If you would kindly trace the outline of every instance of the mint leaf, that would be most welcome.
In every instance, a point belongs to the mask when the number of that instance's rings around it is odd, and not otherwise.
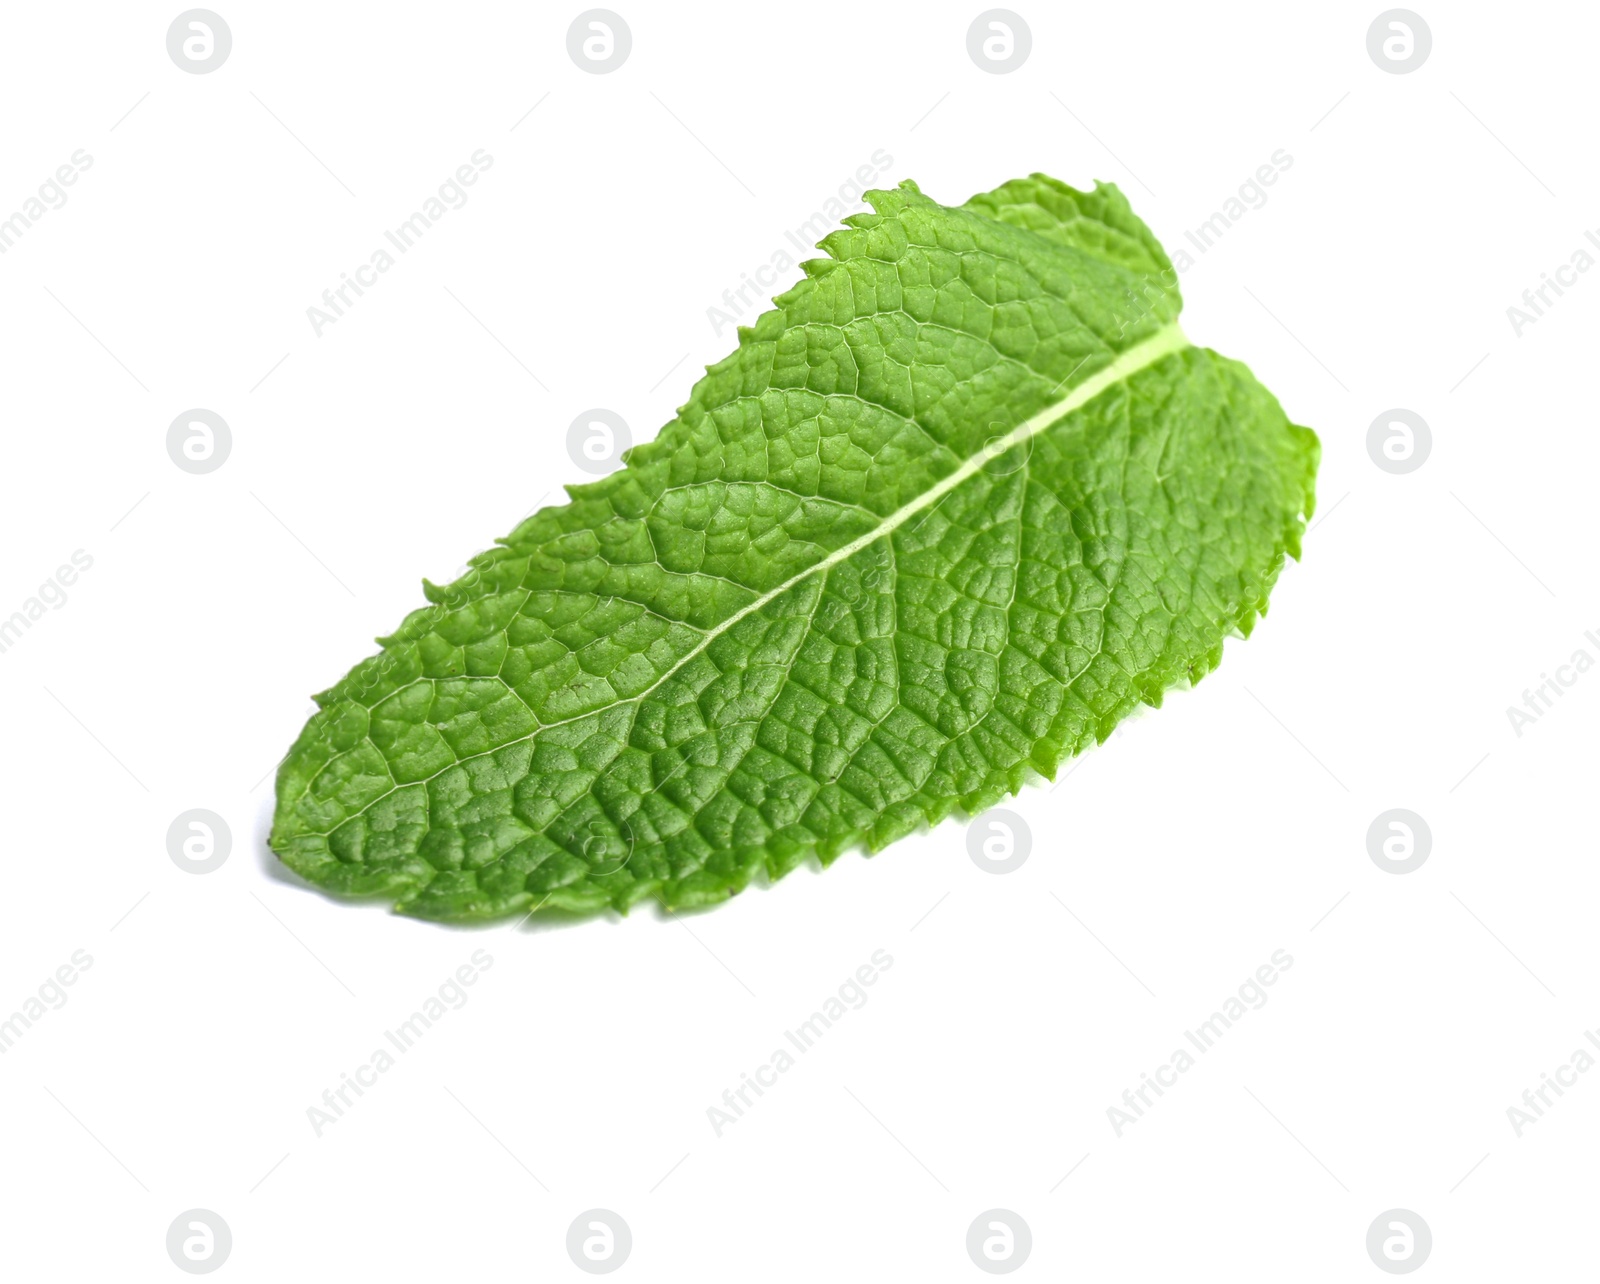
[[[1109,734],[1127,712],[1211,671],[1229,634],[1248,634],[1310,511],[1319,445],[1240,364],[1187,344],[1176,324],[1181,303],[1168,257],[1113,185],[1082,193],[1038,175],[946,208],[904,182],[822,241],[826,252],[696,385],[680,413],[618,471],[529,518],[450,586],[423,585],[429,602],[327,693],[281,767],[271,845],[289,867],[330,892],[395,897],[399,911],[439,919],[482,919],[545,908],[591,912],[655,897],[668,907],[699,906],[855,846],[873,850],[953,812],[976,813]]]

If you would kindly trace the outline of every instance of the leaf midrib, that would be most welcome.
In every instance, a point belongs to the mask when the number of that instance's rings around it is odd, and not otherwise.
[[[464,764],[534,738],[544,732],[604,714],[606,707],[642,702],[732,628],[813,575],[828,571],[891,533],[920,512],[935,505],[996,458],[1039,435],[1110,388],[1125,381],[1166,356],[1191,346],[1176,320],[1124,351],[1061,399],[1044,408],[1006,434],[992,440],[952,472],[881,521],[878,525],[762,594],[707,631],[699,641],[645,689],[614,704],[552,722],[542,722],[530,732],[489,749],[461,757],[428,776],[396,785],[367,803],[342,824],[368,810],[401,789],[424,784]],[[330,830],[302,837],[327,837]]]

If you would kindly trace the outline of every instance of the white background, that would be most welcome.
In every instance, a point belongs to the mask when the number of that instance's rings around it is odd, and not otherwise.
[[[164,44],[178,5],[13,6],[0,53],[0,218],[84,148],[93,166],[0,260],[1,617],[82,548],[94,565],[0,660],[5,824],[0,1016],[18,1007],[79,948],[94,964],[0,1059],[0,1267],[11,1280],[178,1280],[164,1237],[184,1209],[216,1210],[235,1239],[219,1279],[578,1279],[564,1236],[583,1209],[615,1209],[635,1238],[622,1279],[983,1279],[963,1247],[978,1212],[1010,1208],[1033,1230],[1022,1278],[1377,1280],[1365,1232],[1386,1208],[1417,1211],[1435,1238],[1424,1278],[1538,1279],[1590,1269],[1600,1073],[1587,1074],[1519,1138],[1505,1113],[1596,1026],[1593,673],[1518,737],[1505,712],[1600,629],[1593,572],[1595,272],[1517,338],[1505,312],[1600,227],[1592,69],[1600,16],[1576,6],[1425,6],[1433,54],[1414,74],[1384,73],[1365,49],[1377,5],[1023,5],[1034,48],[1020,71],[987,75],[965,50],[979,4],[623,5],[634,48],[620,71],[586,75],[566,53],[575,6],[217,3],[234,36],[227,64],[205,76],[179,71]],[[1182,279],[1190,338],[1242,359],[1323,442],[1318,521],[1250,642],[1230,641],[1221,670],[1010,806],[1032,831],[1030,859],[1006,877],[976,868],[959,822],[675,922],[652,913],[551,928],[457,930],[334,902],[280,871],[265,849],[273,767],[324,689],[468,558],[572,480],[566,426],[586,407],[613,408],[646,440],[732,341],[706,314],[879,149],[934,198],[951,203],[1036,169],[1081,186],[1113,179],[1172,251],[1279,148],[1293,167]],[[895,963],[851,1013],[719,1139],[705,1113],[878,948]],[[1278,948],[1295,963],[1250,1014],[1119,1139],[1106,1113]],[[305,314],[479,148],[494,159],[469,196],[320,338]],[[450,1015],[319,1138],[306,1113],[479,948],[495,962]],[[1410,407],[1432,426],[1433,454],[1409,476],[1381,472],[1365,450],[1368,424],[1389,407]],[[195,477],[168,460],[167,425],[192,406],[220,413],[234,436],[224,467]],[[1368,859],[1368,824],[1395,806],[1425,817],[1434,849],[1418,872],[1395,877]],[[165,848],[172,818],[199,806],[227,819],[233,854],[206,877],[178,870]]]

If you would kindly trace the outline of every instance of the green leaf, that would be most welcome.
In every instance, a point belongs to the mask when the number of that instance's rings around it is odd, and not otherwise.
[[[815,857],[825,864],[850,847],[872,851],[955,812],[974,814],[1107,735],[1125,714],[1214,669],[1228,634],[1248,634],[1312,507],[1318,444],[1239,363],[1188,345],[1176,323],[1181,303],[1169,258],[1113,185],[1082,193],[1039,174],[947,208],[907,184],[866,195],[872,207],[821,242],[825,252],[700,382],[656,440],[630,451],[625,468],[536,513],[449,586],[423,585],[429,602],[327,693],[282,765],[271,845],[289,867],[330,892],[394,897],[401,912],[439,919],[483,919],[540,909],[623,910],[648,897],[674,908],[709,904]]]

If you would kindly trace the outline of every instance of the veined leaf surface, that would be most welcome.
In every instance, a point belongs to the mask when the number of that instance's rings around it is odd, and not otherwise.
[[[1084,194],[1039,174],[947,208],[905,182],[824,240],[819,259],[697,384],[679,414],[613,474],[534,514],[419,610],[327,693],[280,768],[271,845],[289,867],[330,892],[392,897],[407,914],[477,920],[547,908],[591,912],[655,898],[668,907],[699,906],[856,846],[872,851],[954,812],[974,814],[1107,735],[1125,714],[1216,667],[1227,635],[1248,634],[1312,507],[1318,444],[1239,363],[1189,345],[1178,327],[1177,277],[1159,244],[1112,185]]]

